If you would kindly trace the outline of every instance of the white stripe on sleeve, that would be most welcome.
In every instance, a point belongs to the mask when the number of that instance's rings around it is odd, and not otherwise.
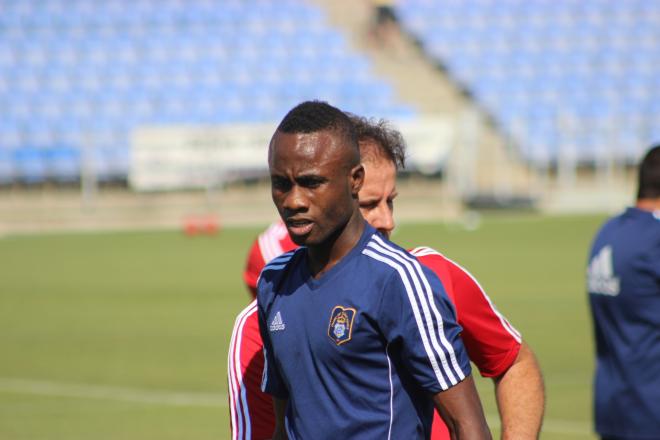
[[[395,269],[398,273],[403,283],[407,294],[423,345],[435,375],[442,389],[445,390],[449,388],[442,374],[436,358],[430,346],[427,333],[426,333],[420,312],[406,272],[401,265],[387,257],[379,254],[372,250],[368,249],[364,249],[362,253],[376,260],[384,263]]]
[[[448,354],[453,368],[461,381],[466,377],[457,360],[453,347],[446,337],[444,331],[443,318],[437,307],[436,299],[426,276],[423,271],[421,266],[418,261],[406,252],[393,247],[382,240],[378,235],[374,235],[374,239],[382,246],[398,256],[396,258],[400,261],[407,261],[414,267],[418,278],[423,284],[423,291],[427,294],[425,299],[420,288],[421,302],[423,306],[423,310],[427,313],[427,300],[433,313],[439,328],[438,334],[441,342]],[[435,341],[435,332],[430,328],[429,330],[433,336]]]
[[[454,371],[458,375],[459,381],[465,378],[462,371],[455,360],[455,354],[452,346],[447,340],[444,334],[444,325],[441,314],[435,313],[432,317],[427,298],[420,282],[419,276],[413,268],[411,263],[392,250],[386,249],[374,242],[370,242],[368,246],[393,259],[406,268],[414,284],[415,289],[423,314],[424,319],[431,344],[440,360],[444,371],[452,385],[458,383],[454,375]],[[438,329],[437,334],[434,328],[434,316]],[[431,304],[435,307],[433,296],[431,292]],[[422,277],[425,283],[426,281],[425,277],[422,273]],[[446,354],[449,354],[449,362],[448,362]],[[440,344],[438,341],[439,336]]]
[[[419,247],[411,251],[412,254],[419,257],[432,255],[436,255],[442,257],[465,273],[473,282],[478,288],[480,292],[489,305],[494,314],[497,316],[502,326],[518,343],[522,343],[522,337],[520,332],[500,313],[476,278],[464,267],[434,249],[426,247]]]
[[[257,311],[257,302],[255,300],[239,314],[236,319],[232,334],[228,359],[228,371],[230,406],[230,411],[232,419],[232,439],[236,440],[251,439],[251,424],[249,410],[247,403],[246,390],[242,375],[241,354],[242,335],[245,324],[248,318]]]

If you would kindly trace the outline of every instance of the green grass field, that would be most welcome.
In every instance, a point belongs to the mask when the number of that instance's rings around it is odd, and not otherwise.
[[[240,277],[247,249],[259,229],[225,229],[215,237],[187,237],[177,231],[0,237],[0,439],[229,439],[228,410],[226,403],[226,354],[234,316],[249,302]],[[466,266],[477,276],[500,310],[514,323],[537,353],[545,375],[548,401],[543,439],[591,439],[590,398],[593,361],[591,327],[583,281],[586,254],[591,237],[604,217],[507,216],[487,216],[476,230],[469,231],[456,224],[407,224],[400,226],[393,239],[404,246],[431,245]],[[490,422],[497,420],[490,381],[478,381]]]

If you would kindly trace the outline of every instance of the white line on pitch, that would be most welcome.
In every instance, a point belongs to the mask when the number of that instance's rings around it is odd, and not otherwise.
[[[0,392],[78,398],[120,401],[136,403],[181,406],[224,407],[228,405],[226,395],[220,393],[180,392],[122,387],[48,381],[11,378],[0,378]],[[581,422],[545,418],[542,432],[581,436],[591,435],[592,431],[590,424]],[[500,424],[499,417],[492,415],[488,415],[488,424],[494,428],[499,428]]]
[[[122,401],[138,403],[184,406],[224,407],[228,405],[226,395],[218,393],[186,392],[181,392],[97,385],[69,383],[24,379],[6,378],[0,378],[0,392],[81,398]]]

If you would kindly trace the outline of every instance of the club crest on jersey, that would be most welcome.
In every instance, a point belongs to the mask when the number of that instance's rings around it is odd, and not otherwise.
[[[341,306],[337,306],[332,310],[328,332],[328,336],[338,345],[348,342],[352,336],[352,329],[354,318],[356,313],[356,309]]]

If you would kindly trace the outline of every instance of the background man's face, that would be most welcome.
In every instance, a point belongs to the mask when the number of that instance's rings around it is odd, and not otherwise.
[[[355,209],[355,202],[352,190],[352,180],[345,147],[341,145],[342,138],[333,131],[326,130],[313,133],[288,133],[276,132],[271,141],[269,158],[272,198],[294,242],[299,245],[318,245],[347,223]]]
[[[396,168],[393,162],[386,158],[381,156],[370,156],[368,160],[363,161],[363,165],[365,169],[365,177],[363,185],[359,192],[359,205],[362,215],[367,221],[372,226],[388,238],[395,226],[393,215],[393,211],[394,207],[393,202],[397,195],[396,186]],[[364,147],[361,142],[361,151]]]

